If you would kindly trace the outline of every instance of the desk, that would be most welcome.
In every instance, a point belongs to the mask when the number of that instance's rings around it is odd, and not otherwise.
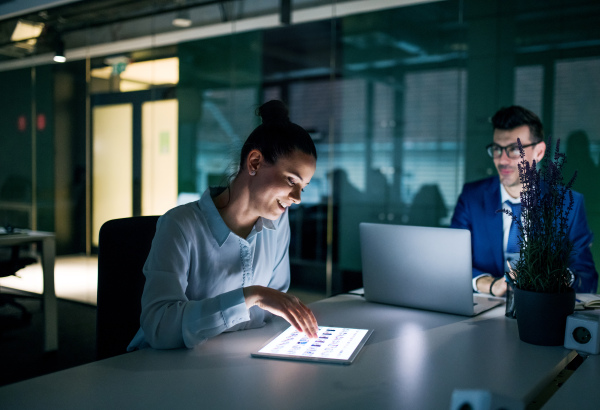
[[[600,406],[600,391],[598,388],[598,383],[600,379],[600,355],[590,355],[570,377],[565,383],[550,399],[543,408],[553,410],[576,409],[581,410],[597,410]]]
[[[122,355],[0,388],[0,405],[3,409],[46,408],[75,409],[140,408],[265,409],[449,409],[453,389],[492,389],[497,393],[528,402],[575,356],[575,352],[561,347],[544,347],[529,345],[519,340],[516,321],[504,317],[504,306],[472,318],[369,303],[359,296],[339,295],[310,305],[322,325],[375,329],[373,334],[353,364],[348,366],[251,358],[250,352],[259,348],[287,324],[278,318],[263,328],[222,334],[195,348],[164,351],[148,349]]]
[[[55,255],[55,237],[54,233],[35,231],[25,231],[21,233],[6,235],[0,235],[0,246],[24,245],[34,243],[38,245],[41,256],[41,262],[43,274],[43,304],[45,331],[44,351],[56,351],[58,347],[57,312],[57,305],[55,291],[54,277]]]

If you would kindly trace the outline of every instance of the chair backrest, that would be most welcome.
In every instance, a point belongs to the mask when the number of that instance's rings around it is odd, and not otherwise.
[[[140,326],[141,300],[145,279],[142,269],[149,253],[155,232],[158,216],[140,216],[127,218],[111,220],[103,224],[99,232],[97,305],[96,348],[97,358],[101,359],[124,353],[129,343],[133,338]]]

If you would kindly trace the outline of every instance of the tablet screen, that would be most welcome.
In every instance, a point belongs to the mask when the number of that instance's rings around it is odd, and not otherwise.
[[[264,357],[299,360],[330,362],[348,364],[352,362],[371,334],[373,330],[361,329],[319,326],[318,337],[314,339],[310,339],[303,333],[290,326],[284,331],[275,337],[256,353],[251,354],[255,357]]]

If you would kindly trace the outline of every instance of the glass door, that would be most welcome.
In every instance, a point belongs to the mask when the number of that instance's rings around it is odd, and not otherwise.
[[[178,101],[174,99],[146,102],[142,104],[142,150],[141,209],[142,215],[160,215],[177,205],[178,152]]]
[[[92,182],[92,245],[97,248],[99,230],[103,223],[111,219],[127,217],[132,216],[133,210],[133,103],[98,106],[94,107],[92,111],[93,125],[93,150],[92,159],[93,163]]]
[[[127,93],[98,95],[93,98],[92,125],[92,247],[97,247],[100,228],[108,220],[139,215],[157,215],[162,214],[177,204],[178,191],[177,187],[178,149],[178,103],[177,99],[152,100],[153,94],[149,90]]]

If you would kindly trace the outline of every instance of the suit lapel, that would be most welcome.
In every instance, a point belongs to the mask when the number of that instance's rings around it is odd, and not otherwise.
[[[499,272],[504,272],[503,261],[503,247],[502,243],[503,237],[503,230],[502,213],[496,211],[502,208],[500,193],[500,183],[498,178],[491,178],[490,183],[486,189],[487,191],[486,195],[484,195],[484,210],[486,217],[485,219],[487,227],[489,241],[491,248],[491,253],[493,257],[495,266],[496,266]]]

